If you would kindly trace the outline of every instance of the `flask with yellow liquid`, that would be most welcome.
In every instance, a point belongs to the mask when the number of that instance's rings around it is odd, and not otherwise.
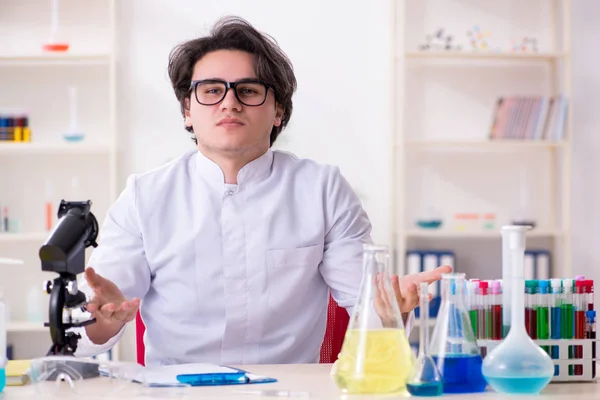
[[[365,245],[363,253],[363,276],[358,298],[353,310],[340,355],[332,369],[332,376],[338,387],[346,394],[373,394],[394,393],[405,394],[407,381],[414,373],[414,357],[409,344],[399,308],[390,280],[391,274],[389,270],[389,252],[386,246]]]

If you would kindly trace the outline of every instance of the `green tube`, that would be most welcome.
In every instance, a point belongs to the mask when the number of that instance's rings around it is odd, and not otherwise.
[[[539,306],[541,307],[536,307],[537,313],[537,339],[549,339],[549,307]],[[550,354],[549,346],[542,346],[543,350]]]
[[[477,313],[477,309],[475,309],[469,311],[470,321],[473,329],[474,337],[477,338],[478,338],[478,332]]]

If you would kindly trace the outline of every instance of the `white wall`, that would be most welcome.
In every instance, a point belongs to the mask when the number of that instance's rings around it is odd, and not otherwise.
[[[349,0],[315,0],[283,2],[274,0],[231,0],[215,2],[191,0],[164,1],[156,0],[129,0],[118,2],[119,52],[118,72],[119,98],[119,123],[123,152],[120,172],[123,182],[128,173],[148,170],[194,147],[183,128],[178,104],[171,89],[166,71],[169,51],[178,43],[206,34],[207,29],[220,17],[227,14],[235,14],[247,19],[259,29],[273,36],[292,60],[299,87],[294,99],[294,110],[290,124],[278,140],[278,147],[291,150],[297,155],[340,166],[343,173],[358,192],[373,223],[373,234],[376,241],[389,244],[391,195],[391,155],[389,147],[392,123],[391,106],[391,14],[389,1]],[[125,358],[133,347],[130,333],[121,349]]]

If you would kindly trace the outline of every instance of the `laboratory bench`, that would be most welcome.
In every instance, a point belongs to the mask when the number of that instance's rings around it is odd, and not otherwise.
[[[264,398],[259,395],[235,393],[241,390],[268,390],[275,389],[284,391],[303,392],[310,392],[310,399],[342,399],[349,400],[402,398],[404,396],[345,396],[340,392],[331,379],[330,374],[331,364],[287,364],[285,365],[245,365],[239,367],[256,374],[277,378],[279,382],[266,384],[201,387],[193,387],[188,397],[179,397],[183,399],[244,399],[248,400]],[[545,388],[541,395],[536,397],[540,400],[547,399],[571,399],[575,396],[582,400],[587,399],[600,399],[600,385],[596,382],[588,383],[552,383]],[[5,399],[33,398],[40,398],[51,399],[60,397],[38,396],[32,385],[5,387]],[[489,388],[487,392],[475,394],[446,395],[442,397],[461,397],[477,399],[507,398],[507,396],[492,391]],[[140,399],[149,397],[124,396],[112,395],[111,400],[118,400],[134,398]],[[66,396],[61,396],[62,399],[84,399],[84,396],[73,393]],[[518,399],[522,396],[510,396],[511,399]],[[531,399],[532,395],[521,397]]]

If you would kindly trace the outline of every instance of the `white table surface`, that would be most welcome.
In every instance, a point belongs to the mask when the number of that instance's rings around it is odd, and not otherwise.
[[[260,396],[234,393],[238,390],[262,390],[273,389],[310,392],[312,399],[342,399],[349,400],[401,398],[403,396],[344,396],[334,384],[329,374],[331,368],[331,364],[305,364],[289,365],[245,365],[239,367],[256,374],[277,378],[278,383],[245,385],[205,387],[192,387],[188,399],[244,399],[249,400],[262,398]],[[575,400],[600,399],[600,384],[596,382],[589,383],[552,383],[546,387],[540,396],[510,396],[509,399],[537,399],[541,400],[550,399],[555,400],[564,399]],[[57,399],[60,397],[46,396],[39,396],[31,385],[17,387],[5,387],[4,399]],[[495,393],[489,389],[485,393],[462,395],[444,395],[443,397],[478,399],[507,398],[507,396]],[[119,400],[138,398],[136,399],[149,398],[140,396],[123,396],[110,396],[110,399]],[[59,398],[82,400],[86,397],[73,393]],[[154,398],[165,398],[157,394]],[[278,399],[274,397],[270,399]]]

